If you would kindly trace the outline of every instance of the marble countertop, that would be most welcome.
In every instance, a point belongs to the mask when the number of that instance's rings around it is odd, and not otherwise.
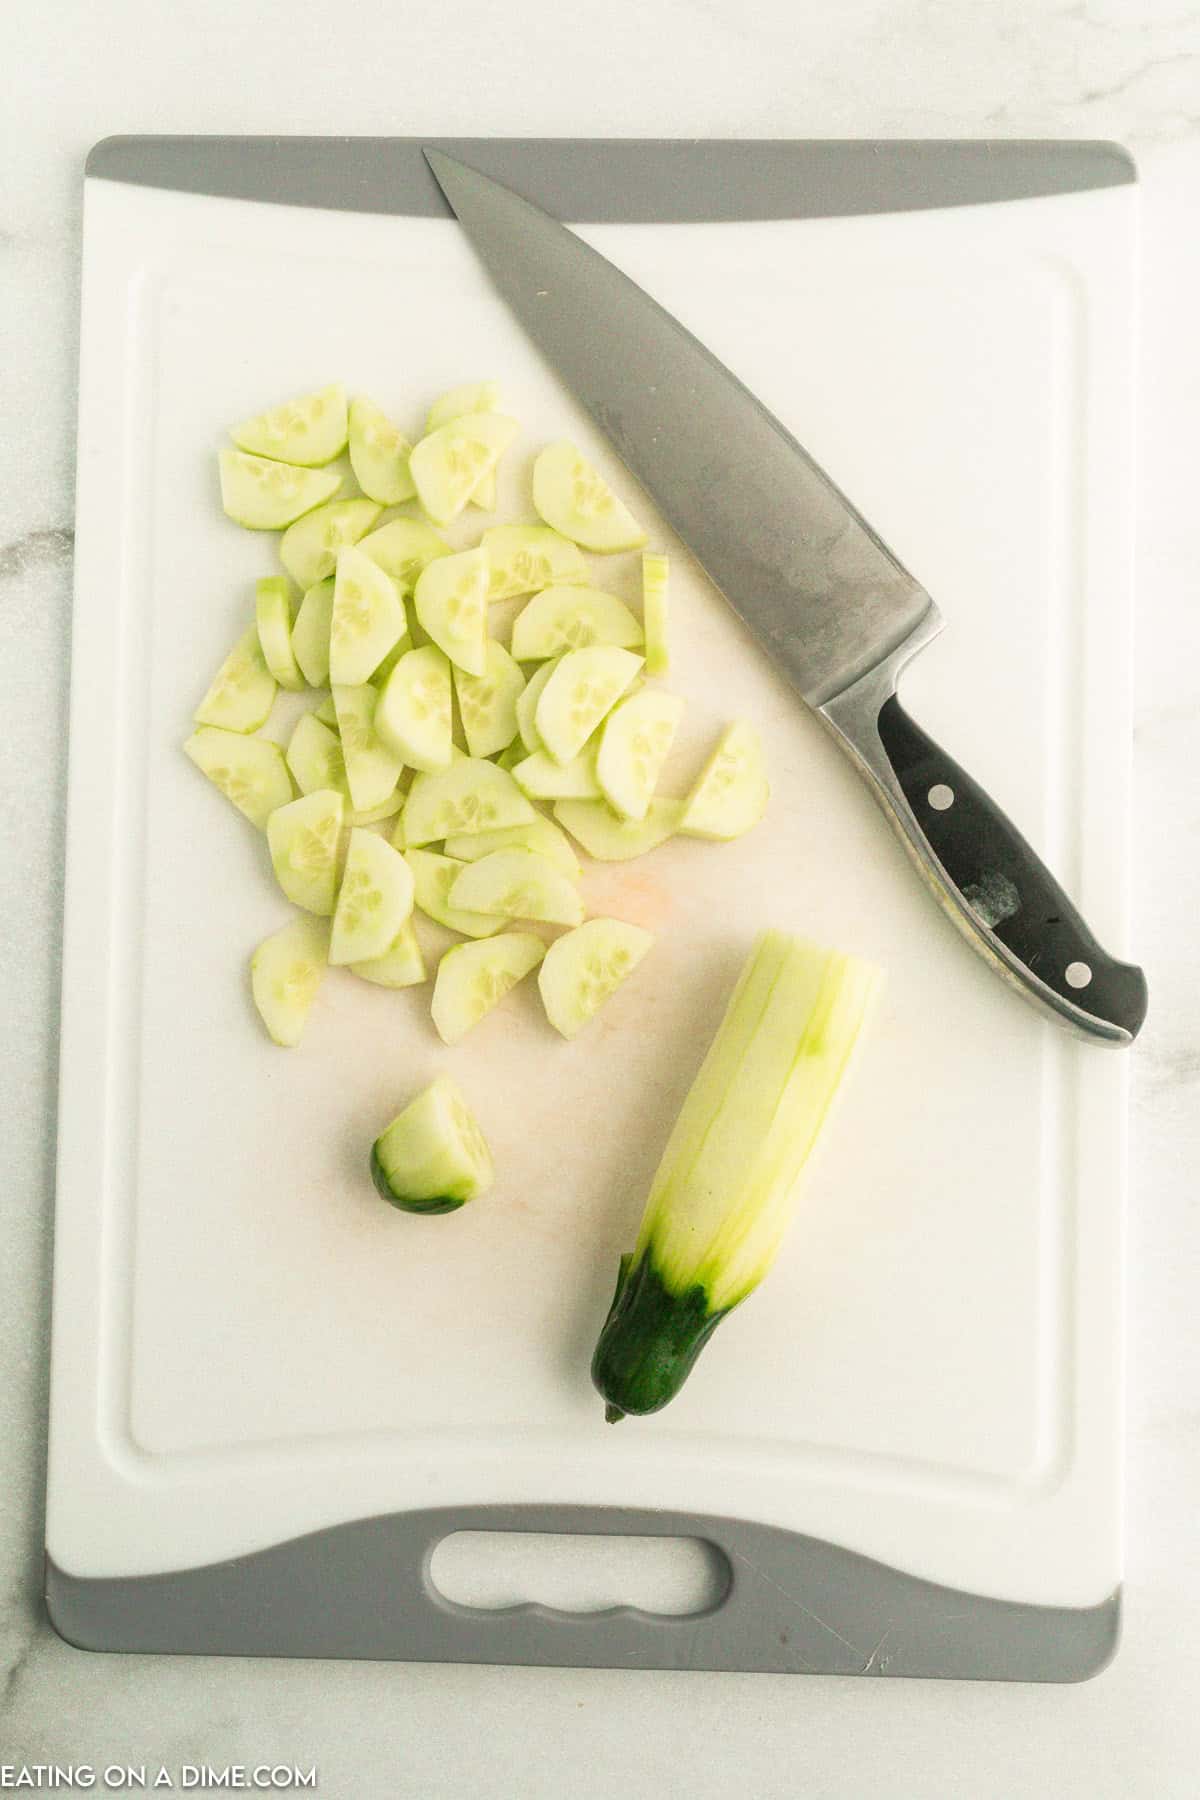
[[[323,1796],[519,1797],[742,1792],[934,1800],[1171,1800],[1195,1793],[1200,1737],[1194,1670],[1200,1643],[1200,1562],[1195,1553],[1195,1495],[1200,1489],[1200,1372],[1193,1327],[1198,1260],[1192,1182],[1200,1150],[1200,960],[1193,946],[1200,748],[1196,414],[1200,403],[1200,7],[1177,0],[999,0],[987,7],[965,0],[612,0],[601,12],[532,0],[504,9],[469,0],[437,14],[360,0],[333,11],[310,0],[186,0],[169,10],[150,0],[62,0],[6,45],[0,233],[0,317],[5,325],[0,436],[0,667],[2,671],[0,1153],[6,1231],[0,1337],[3,1504],[0,1508],[0,1763],[317,1763]],[[90,143],[113,132],[396,132],[437,134],[1117,137],[1139,156],[1145,219],[1137,705],[1136,951],[1150,974],[1154,1013],[1135,1055],[1129,1278],[1130,1348],[1126,1628],[1119,1658],[1098,1680],[1075,1688],[81,1655],[56,1639],[40,1608],[77,324],[80,169]]]

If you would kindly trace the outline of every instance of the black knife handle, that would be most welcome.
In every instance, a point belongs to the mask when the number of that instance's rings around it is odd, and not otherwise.
[[[1147,1011],[1147,984],[1141,968],[1114,959],[1101,947],[1048,869],[986,793],[908,717],[894,693],[884,703],[875,722],[883,751],[919,831],[925,839],[948,889],[966,905],[958,908],[987,948],[989,936],[1003,946],[1014,978],[1030,977],[1071,1009],[1080,1028],[1117,1041],[1136,1037]]]

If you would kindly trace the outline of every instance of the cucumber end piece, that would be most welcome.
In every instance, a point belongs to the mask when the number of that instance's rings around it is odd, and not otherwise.
[[[606,1417],[611,1423],[626,1415],[644,1416],[660,1410],[677,1395],[706,1343],[729,1309],[711,1310],[705,1290],[697,1284],[680,1295],[670,1291],[650,1256],[645,1255],[633,1266],[601,1331],[591,1367],[592,1382],[606,1404]]]
[[[396,1191],[392,1186],[378,1154],[377,1143],[371,1149],[370,1166],[371,1177],[376,1191],[385,1201],[401,1210],[418,1215],[435,1216],[458,1210],[466,1203],[464,1199],[446,1195],[438,1196],[427,1199],[414,1199]]]

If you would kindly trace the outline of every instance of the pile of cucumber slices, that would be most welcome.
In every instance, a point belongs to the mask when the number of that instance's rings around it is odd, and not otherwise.
[[[467,548],[454,548],[442,530],[496,507],[496,468],[518,432],[493,383],[455,388],[435,402],[414,445],[375,404],[330,385],[236,426],[218,460],[224,512],[248,529],[278,531],[281,572],[257,581],[253,614],[196,710],[187,756],[265,836],[275,876],[298,916],[257,948],[251,962],[253,997],[272,1040],[295,1047],[327,965],[390,988],[416,986],[429,978],[412,913],[421,912],[464,939],[441,956],[432,985],[432,1022],[447,1045],[456,1042],[535,968],[548,1020],[566,1038],[577,1034],[650,949],[650,934],[623,920],[587,917],[577,847],[607,862],[640,856],[676,833],[717,840],[735,838],[761,819],[769,794],[759,738],[748,723],[729,724],[689,794],[662,798],[657,783],[684,713],[684,698],[654,683],[669,672],[667,556],[644,550],[645,533],[602,476],[569,442],[550,443],[532,463],[533,522],[490,523]],[[585,554],[641,553],[642,614],[594,581]],[[279,689],[315,697],[280,742],[269,731]],[[492,631],[496,602],[523,599],[506,645]]]

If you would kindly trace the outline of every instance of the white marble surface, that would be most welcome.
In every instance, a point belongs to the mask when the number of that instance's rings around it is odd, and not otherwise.
[[[1200,410],[1200,5],[1183,0],[837,0],[616,0],[585,10],[546,0],[426,9],[359,0],[334,8],[306,0],[63,1],[36,14],[7,8],[0,141],[0,650],[3,777],[0,781],[0,1188],[5,1244],[0,1331],[0,1761],[316,1761],[323,1796],[519,1796],[746,1793],[937,1800],[1181,1800],[1196,1793],[1200,1720],[1194,1697],[1200,1582],[1194,1522],[1200,1479],[1200,1368],[1193,1326],[1198,1259],[1193,1182],[1200,1142],[1200,964],[1194,946],[1200,744],[1196,413]],[[428,132],[446,133],[1114,136],[1142,161],[1146,226],[1138,673],[1136,949],[1151,975],[1154,1015],[1136,1055],[1131,1236],[1127,1623],[1122,1653],[1102,1678],[1076,1689],[86,1656],[59,1643],[39,1611],[71,522],[80,172],[87,146],[112,131]]]

